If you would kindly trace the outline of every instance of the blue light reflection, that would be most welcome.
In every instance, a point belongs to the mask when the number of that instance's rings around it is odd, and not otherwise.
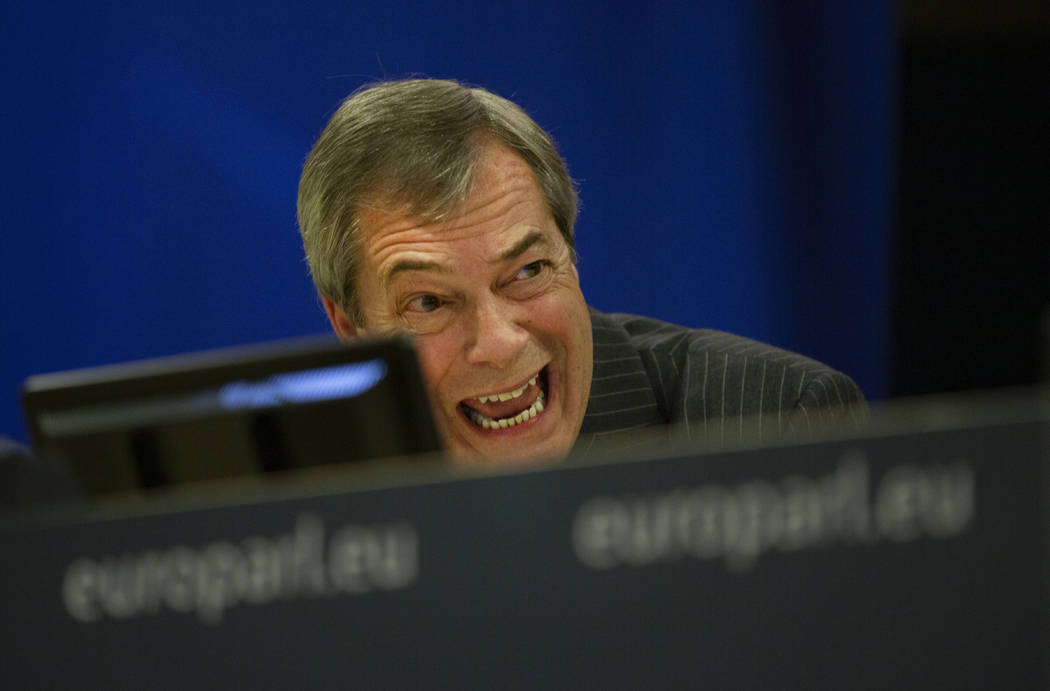
[[[223,408],[234,410],[271,407],[287,404],[298,404],[354,397],[362,394],[375,387],[387,375],[387,364],[379,358],[368,361],[313,369],[276,375],[257,381],[237,381],[224,385],[218,392],[220,404]]]

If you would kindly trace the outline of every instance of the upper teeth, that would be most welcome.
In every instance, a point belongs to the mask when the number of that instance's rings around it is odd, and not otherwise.
[[[512,391],[479,397],[475,399],[482,403],[502,401],[510,400],[521,396],[529,386],[535,385],[538,376],[534,376],[525,384],[519,388]]]
[[[467,407],[467,414],[474,424],[487,430],[504,429],[516,426],[534,418],[544,410],[544,392],[540,390],[536,399],[530,407],[511,417],[499,419],[492,419],[471,408]]]

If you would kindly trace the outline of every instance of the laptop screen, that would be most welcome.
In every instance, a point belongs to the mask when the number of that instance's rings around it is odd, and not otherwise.
[[[30,377],[23,386],[22,400],[35,453],[65,463],[88,495],[99,495],[302,467],[437,452],[440,448],[413,348],[406,339],[361,341],[348,346],[326,338],[249,346]]]

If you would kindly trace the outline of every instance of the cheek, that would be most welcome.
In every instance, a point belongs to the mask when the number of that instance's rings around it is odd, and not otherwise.
[[[447,334],[436,334],[434,335],[421,336],[416,339],[417,355],[419,359],[425,383],[432,397],[438,402],[441,398],[442,386],[451,372],[457,350],[457,346]]]
[[[577,291],[563,290],[542,304],[542,308],[535,311],[530,322],[534,329],[549,335],[570,351],[580,347],[585,333],[589,334],[590,324],[585,304]]]

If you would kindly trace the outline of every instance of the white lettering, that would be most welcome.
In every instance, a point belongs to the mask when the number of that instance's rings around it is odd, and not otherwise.
[[[78,559],[67,568],[63,582],[63,601],[67,611],[74,618],[83,622],[93,622],[99,620],[100,614],[97,605],[97,564],[91,559]]]
[[[575,514],[571,535],[574,552],[581,563],[595,569],[643,565],[689,557],[704,560],[722,559],[731,571],[747,571],[762,555],[775,548],[787,553],[834,543],[870,543],[880,537],[900,542],[926,537],[943,538],[960,534],[973,523],[975,512],[975,474],[971,465],[962,460],[951,467],[899,465],[890,469],[879,484],[874,500],[869,496],[869,463],[858,451],[845,454],[830,475],[815,479],[793,474],[778,482],[750,481],[734,487],[711,485],[644,496],[597,496],[584,503]]]
[[[261,605],[281,599],[322,596],[339,592],[364,593],[377,588],[392,590],[408,587],[418,579],[418,534],[409,523],[374,526],[343,526],[334,534],[326,556],[324,525],[318,517],[307,514],[298,517],[293,533],[271,538],[253,535],[238,543],[226,541],[211,542],[197,549],[180,544],[164,552],[156,551],[95,559],[80,558],[69,565],[63,577],[62,596],[67,613],[80,622],[94,622],[106,617],[119,619],[160,614],[164,609],[181,613],[195,612],[205,624],[219,625],[228,610],[240,604]]]

